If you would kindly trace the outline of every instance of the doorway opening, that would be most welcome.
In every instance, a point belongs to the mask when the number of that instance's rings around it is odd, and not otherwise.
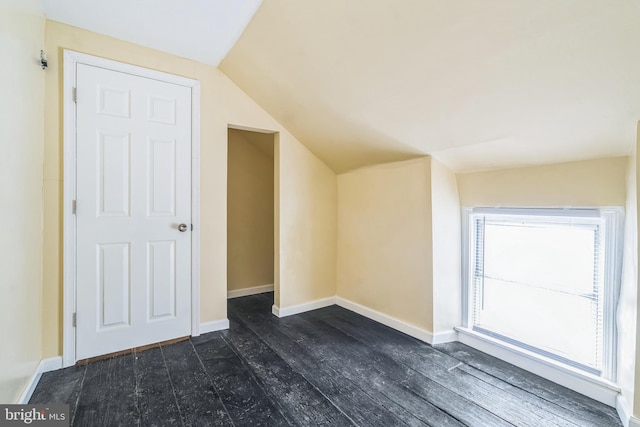
[[[257,294],[266,294],[273,305],[274,277],[274,158],[275,134],[229,128],[228,133],[227,219],[227,298],[234,298]]]

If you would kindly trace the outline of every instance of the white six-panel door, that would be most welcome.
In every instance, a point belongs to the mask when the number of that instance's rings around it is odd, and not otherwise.
[[[79,63],[76,70],[77,97],[77,158],[76,266],[77,305],[76,360],[188,335],[191,331],[191,155],[191,89],[187,87]],[[180,231],[180,224],[186,224],[186,231]]]

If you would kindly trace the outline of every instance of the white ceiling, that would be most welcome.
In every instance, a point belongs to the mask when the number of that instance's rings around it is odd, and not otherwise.
[[[225,74],[338,173],[362,166],[431,154],[456,171],[465,171],[558,162],[628,154],[636,140],[636,123],[640,118],[640,0],[400,0],[263,0],[190,0],[41,0],[48,18],[206,63],[219,66]]]
[[[325,0],[319,1],[265,0],[241,37],[219,67],[301,141],[337,171],[424,154],[432,154],[457,171],[464,171],[557,162],[628,154],[635,141],[636,123],[640,118],[640,1],[634,0],[400,0]]]
[[[217,66],[236,41],[260,5],[263,0],[73,0],[40,0],[47,18],[67,24],[75,26],[201,62]]]

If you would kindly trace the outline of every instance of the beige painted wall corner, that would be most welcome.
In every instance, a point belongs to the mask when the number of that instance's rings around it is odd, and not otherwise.
[[[3,295],[0,299],[0,340],[2,347],[0,354],[0,403],[16,403],[36,371],[42,355],[42,311],[51,308],[51,302],[42,299],[42,260],[43,148],[44,84],[45,72],[38,64],[39,51],[44,48],[44,19],[39,0],[5,0],[0,3],[0,48],[7,59],[0,69],[0,126],[2,130],[0,168],[3,177],[0,181],[1,209],[4,227],[0,255],[0,291]]]

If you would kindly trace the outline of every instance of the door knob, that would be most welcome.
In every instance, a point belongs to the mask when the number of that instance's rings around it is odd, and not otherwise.
[[[186,232],[188,228],[188,226],[187,225],[183,223],[178,226],[178,230],[181,232]]]

